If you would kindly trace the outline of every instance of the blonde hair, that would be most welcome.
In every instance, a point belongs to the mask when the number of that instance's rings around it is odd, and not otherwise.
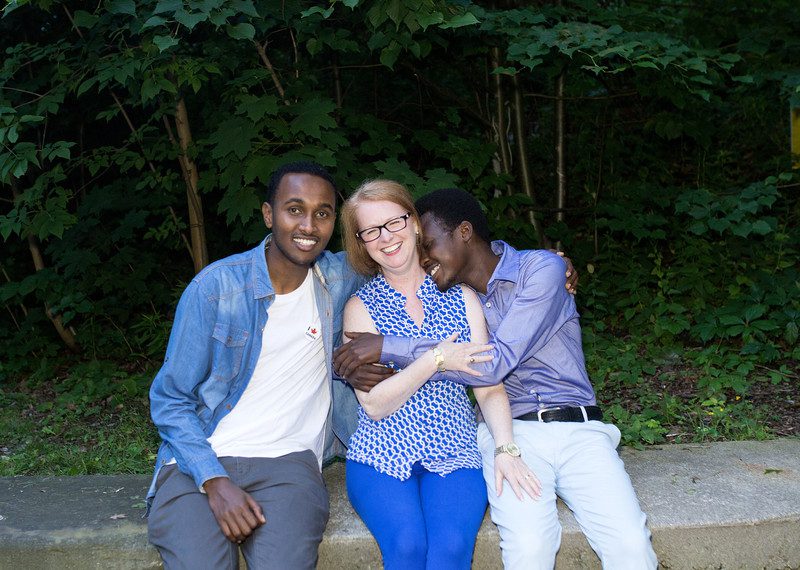
[[[341,221],[343,244],[350,263],[354,270],[365,276],[372,276],[378,273],[380,269],[380,265],[372,259],[366,249],[365,244],[355,235],[359,230],[356,213],[359,204],[365,201],[387,201],[397,204],[411,214],[413,222],[417,224],[417,229],[421,226],[412,196],[402,184],[394,181],[383,179],[365,180],[343,204],[341,212]]]

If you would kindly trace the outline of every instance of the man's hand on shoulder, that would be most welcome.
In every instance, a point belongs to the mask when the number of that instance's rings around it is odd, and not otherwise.
[[[560,256],[564,261],[567,267],[566,274],[566,288],[570,294],[575,295],[577,291],[579,276],[570,258],[566,256],[564,251],[548,250]]]
[[[208,497],[210,507],[224,535],[232,542],[240,544],[258,527],[266,523],[266,519],[259,504],[247,493],[233,483],[226,477],[217,477],[204,482],[203,487]]]
[[[380,361],[384,336],[371,333],[355,333],[346,331],[344,334],[351,340],[334,351],[334,369],[339,376],[349,381],[356,370],[362,365],[375,363]]]

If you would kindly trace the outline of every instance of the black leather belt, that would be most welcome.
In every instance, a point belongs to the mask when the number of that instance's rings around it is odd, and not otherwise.
[[[581,422],[595,420],[601,421],[603,417],[602,410],[597,406],[581,406],[579,407],[559,407],[539,410],[535,412],[529,412],[513,419],[528,421],[555,422]]]

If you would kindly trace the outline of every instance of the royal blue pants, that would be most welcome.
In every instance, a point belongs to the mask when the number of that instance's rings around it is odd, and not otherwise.
[[[403,481],[377,471],[371,466],[347,460],[346,479],[348,495],[352,505],[376,539],[381,551],[385,570],[469,570],[477,534],[487,506],[486,486],[480,469],[459,469],[443,477],[416,464],[409,479]]]

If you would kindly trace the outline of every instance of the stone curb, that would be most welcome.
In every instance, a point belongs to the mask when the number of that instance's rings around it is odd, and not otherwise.
[[[662,569],[800,569],[800,439],[790,438],[770,441],[658,446],[639,450],[624,448],[621,453],[648,520]],[[92,568],[137,569],[162,567],[156,551],[146,543],[146,522],[141,519],[149,476],[0,477],[0,570],[88,569]],[[320,552],[320,570],[381,568],[379,552],[372,537],[351,508],[345,494],[343,463],[325,469],[325,478],[331,494],[331,516]],[[556,566],[558,570],[601,568],[570,512],[559,503],[563,534]],[[500,569],[499,537],[487,514],[479,534],[473,562],[473,569]]]

